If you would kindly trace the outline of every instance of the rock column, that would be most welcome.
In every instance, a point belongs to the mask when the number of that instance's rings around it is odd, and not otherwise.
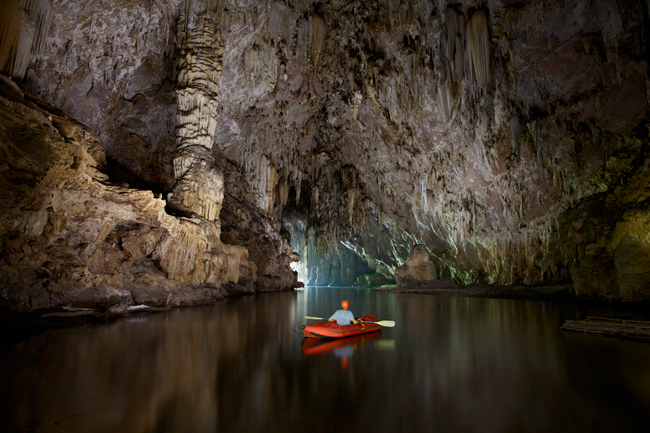
[[[185,0],[178,22],[176,43],[179,50],[177,85],[177,121],[176,134],[178,149],[174,161],[174,174],[176,182],[168,198],[169,205],[176,210],[187,214],[196,215],[217,223],[223,200],[223,175],[216,166],[212,149],[216,124],[216,114],[218,99],[218,87],[222,69],[222,60],[224,45],[220,32],[223,10],[222,0]]]

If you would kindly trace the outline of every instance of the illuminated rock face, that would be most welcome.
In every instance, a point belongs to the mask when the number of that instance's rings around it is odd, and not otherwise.
[[[58,2],[43,52],[27,70],[26,85],[98,133],[116,178],[182,199],[177,209],[223,226],[237,227],[236,194],[231,196],[219,161],[225,158],[237,165],[250,189],[245,208],[252,205],[272,221],[264,232],[280,237],[282,215],[299,215],[313,232],[314,251],[349,250],[391,279],[415,245],[426,245],[439,276],[463,283],[536,284],[572,279],[577,292],[584,297],[631,300],[648,298],[646,210],[648,97],[647,2],[539,0],[526,2],[360,0],[356,1],[155,1],[149,2]],[[228,243],[244,247],[244,237],[229,229]],[[318,253],[301,267],[317,269]],[[250,259],[254,257],[255,241],[246,241]],[[224,200],[218,204],[222,183]],[[276,263],[284,270],[285,258]]]
[[[296,286],[296,278],[289,266],[296,258],[288,242],[273,230],[269,220],[251,204],[237,207],[240,213],[249,212],[245,233],[252,239],[265,239],[270,245],[249,252],[250,243],[222,243],[219,222],[199,217],[174,217],[165,211],[166,202],[149,191],[133,189],[108,183],[104,153],[95,134],[46,103],[23,93],[8,79],[0,76],[0,151],[5,169],[0,172],[0,181],[6,193],[0,199],[0,306],[24,312],[67,305],[109,308],[121,303],[125,305],[142,304],[157,306],[195,305],[213,302],[224,297],[223,284],[235,284],[247,291],[286,290]],[[243,231],[242,221],[228,225],[228,231],[237,234]],[[234,171],[228,162],[222,162],[219,173]],[[240,181],[239,190],[246,194],[246,184]],[[225,189],[231,198],[233,188],[229,183]],[[226,206],[236,206],[229,199]]]
[[[424,245],[415,245],[409,254],[405,264],[396,269],[395,273],[398,286],[404,287],[405,286],[425,285],[431,283],[437,279],[436,269],[429,256],[429,252]]]
[[[218,226],[211,222],[175,218],[164,212],[165,202],[148,191],[131,189],[105,183],[108,178],[102,171],[105,167],[104,153],[95,134],[87,128],[69,119],[59,111],[20,92],[14,84],[0,76],[1,150],[5,167],[0,178],[7,193],[1,198],[0,231],[2,250],[0,265],[1,305],[21,311],[28,311],[70,304],[108,307],[123,301],[128,304],[145,303],[156,306],[200,304],[224,297],[219,287],[226,281],[229,267],[218,236]]]

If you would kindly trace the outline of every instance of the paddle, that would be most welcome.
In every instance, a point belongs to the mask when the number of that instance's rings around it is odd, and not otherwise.
[[[376,322],[368,321],[364,321],[364,323],[374,323],[379,325],[383,327],[393,327],[395,326],[395,322],[390,320],[383,320]],[[305,316],[306,319],[317,320],[325,320],[324,318],[318,317],[309,316]]]

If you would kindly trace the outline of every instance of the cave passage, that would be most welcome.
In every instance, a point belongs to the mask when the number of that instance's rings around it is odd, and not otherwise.
[[[301,291],[229,299],[211,306],[180,309],[167,313],[129,317],[107,325],[55,329],[16,343],[2,345],[0,358],[0,430],[52,432],[327,432],[331,431],[414,432],[586,432],[643,431],[650,408],[650,344],[559,330],[562,320],[586,313],[574,304],[396,294],[365,289],[309,287]],[[395,320],[397,326],[330,346],[303,339],[300,329],[307,315],[326,317],[337,309],[341,299],[349,299],[354,315],[378,314],[381,319]]]

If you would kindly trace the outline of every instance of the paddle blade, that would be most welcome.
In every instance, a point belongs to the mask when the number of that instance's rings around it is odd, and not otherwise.
[[[376,323],[383,327],[393,327],[395,326],[395,322],[390,320],[381,320],[383,321],[373,322]]]
[[[310,316],[305,316],[306,319],[315,320],[324,320],[323,318]]]

